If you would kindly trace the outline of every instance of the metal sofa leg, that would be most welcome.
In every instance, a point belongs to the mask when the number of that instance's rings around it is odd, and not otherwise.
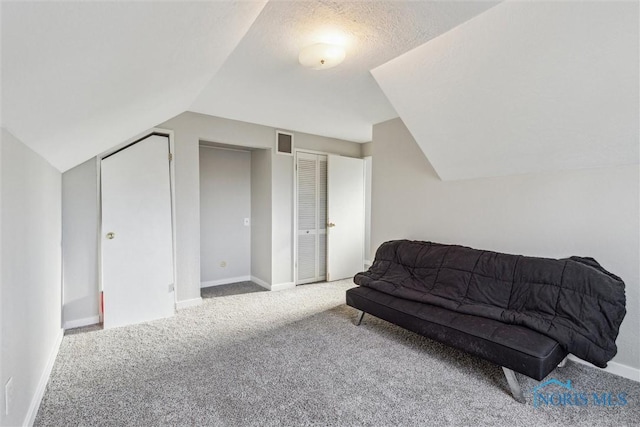
[[[364,310],[363,312],[362,310],[361,313],[357,321],[356,326],[359,326],[361,323],[365,314]]]
[[[565,367],[567,362],[568,356],[566,356],[558,365],[559,368],[563,368]]]
[[[520,403],[526,403],[518,381],[513,370],[509,369],[505,367],[502,367],[504,373],[514,399]]]

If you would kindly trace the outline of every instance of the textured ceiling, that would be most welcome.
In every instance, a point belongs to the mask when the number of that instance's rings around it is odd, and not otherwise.
[[[2,126],[63,171],[168,119],[185,111],[234,49],[261,11],[266,1],[223,1],[208,2],[2,2]]]
[[[445,34],[373,70],[372,74],[442,179],[459,179],[629,164],[637,164],[639,157],[639,38],[638,2],[505,2]]]
[[[499,4],[482,1],[269,1],[220,0],[171,2],[2,2],[2,126],[63,171],[187,110],[286,129],[363,142],[371,139],[372,125],[400,115],[442,179],[470,178],[638,162],[638,2],[510,2]],[[311,43],[330,41],[345,43],[348,56],[340,67],[319,71],[302,68],[296,60],[301,49]]]
[[[190,107],[192,111],[287,129],[360,142],[370,141],[373,124],[396,117],[396,113],[370,74],[371,69],[443,33],[493,6],[495,2],[370,1],[350,2],[328,1],[270,1],[227,61]],[[337,67],[320,71],[302,68],[298,63],[298,54],[302,48],[315,42],[344,42],[347,52],[345,61]]]

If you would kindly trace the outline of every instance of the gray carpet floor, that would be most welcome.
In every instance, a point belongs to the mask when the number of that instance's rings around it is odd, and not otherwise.
[[[237,282],[239,283],[228,284],[201,288],[201,298],[212,298],[236,295],[257,292],[267,292],[268,290],[252,282]]]
[[[372,316],[366,316],[360,327],[353,325],[358,312],[344,305],[344,291],[353,286],[350,280],[309,285],[278,292],[255,292],[205,299],[203,305],[178,312],[173,318],[109,330],[89,330],[65,336],[34,425],[41,426],[113,425],[282,426],[322,425],[327,426],[413,426],[448,425],[563,426],[567,425],[608,426],[638,425],[640,421],[640,383],[571,362],[549,375],[561,381],[571,380],[575,390],[626,393],[628,405],[613,407],[589,406],[532,406],[531,390],[540,383],[519,375],[528,403],[520,404],[512,399],[500,368],[404,330]]]

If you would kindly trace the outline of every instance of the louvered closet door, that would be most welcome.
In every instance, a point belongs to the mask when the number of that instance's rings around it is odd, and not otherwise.
[[[297,284],[309,283],[324,280],[326,276],[326,218],[327,196],[327,156],[305,153],[298,153],[296,162],[297,178],[297,275],[296,280]]]
[[[318,280],[326,280],[327,255],[327,228],[326,230],[327,219],[327,156],[320,155],[318,158],[318,227]]]

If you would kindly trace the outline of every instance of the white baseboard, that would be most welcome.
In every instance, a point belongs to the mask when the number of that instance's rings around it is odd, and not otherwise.
[[[283,283],[275,284],[271,285],[271,290],[274,291],[278,291],[290,289],[294,289],[296,285],[295,284],[294,282],[287,282]]]
[[[184,309],[201,305],[203,301],[201,297],[200,297],[192,299],[179,301],[176,302],[176,310],[180,310]]]
[[[60,329],[57,335],[53,346],[51,350],[45,367],[42,373],[25,418],[23,425],[28,426],[33,426],[36,416],[46,389],[46,387],[56,360],[64,335],[64,329]]]
[[[599,368],[590,363],[583,360],[571,354],[569,356],[569,360],[591,367],[595,369],[599,369],[625,378],[640,382],[640,369],[631,367],[626,365],[615,362],[609,362],[607,368]]]
[[[251,276],[250,279],[253,282],[266,289],[271,290],[271,285],[268,283],[254,276]]]
[[[86,318],[67,321],[64,322],[63,329],[65,330],[77,328],[96,324],[100,323],[100,319],[99,315]]]
[[[288,282],[276,284],[271,285],[264,281],[254,276],[251,276],[251,281],[266,289],[273,291],[278,291],[287,289],[291,289],[295,288],[295,282]]]
[[[251,280],[251,276],[242,276],[230,278],[214,280],[212,281],[201,282],[201,288],[216,286],[234,283],[242,282],[246,282]]]

